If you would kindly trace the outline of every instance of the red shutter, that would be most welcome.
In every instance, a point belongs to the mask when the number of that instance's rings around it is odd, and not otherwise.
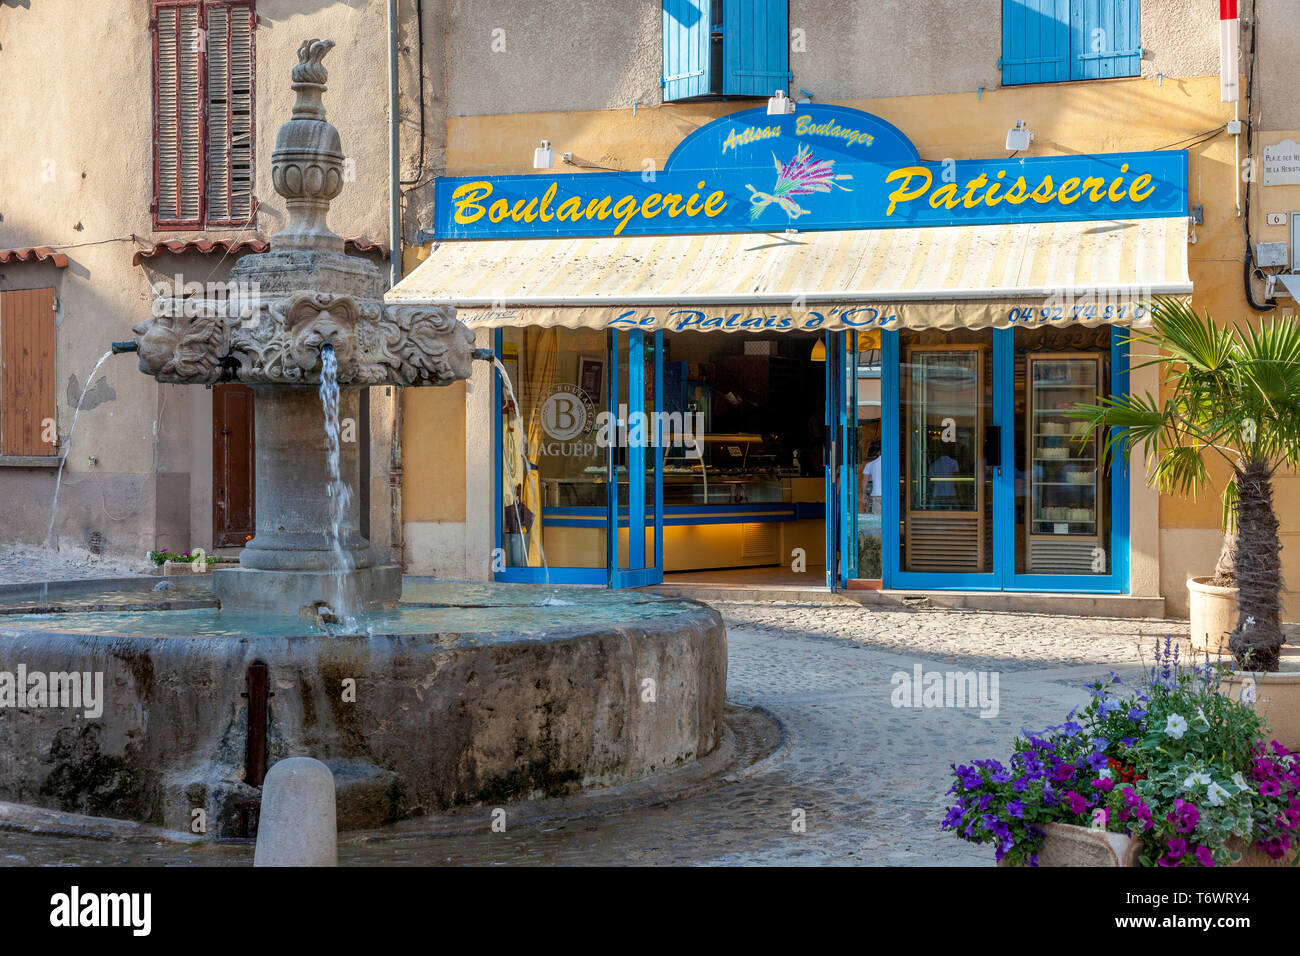
[[[201,9],[198,0],[155,0],[154,30],[156,195],[155,226],[163,228],[198,228],[202,226],[203,160],[203,91],[202,54],[203,42]]]
[[[233,0],[229,2],[208,2],[205,9],[207,22],[208,156],[207,220],[209,225],[245,226],[249,223],[253,210],[253,89],[254,61],[253,30],[254,16],[251,0]]]
[[[254,49],[252,32],[255,25],[254,0],[154,0],[153,34],[154,66],[155,228],[183,230],[215,226],[246,226],[253,216]]]
[[[55,336],[54,289],[0,291],[0,454],[14,456],[52,456],[58,453],[57,443],[47,443],[42,439],[49,422],[56,420],[55,387]]]

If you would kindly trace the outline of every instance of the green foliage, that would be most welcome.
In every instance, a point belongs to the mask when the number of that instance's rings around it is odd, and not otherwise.
[[[1099,426],[1107,431],[1103,449],[1108,458],[1129,461],[1134,450],[1140,448],[1151,463],[1147,482],[1161,491],[1194,498],[1212,483],[1208,461],[1221,460],[1236,473],[1262,464],[1270,474],[1281,466],[1300,462],[1300,326],[1293,317],[1269,318],[1257,328],[1240,329],[1223,326],[1176,299],[1158,298],[1152,308],[1152,329],[1129,336],[1130,345],[1152,345],[1161,355],[1134,364],[1133,369],[1156,365],[1163,370],[1162,384],[1167,394],[1163,400],[1150,394],[1109,396],[1096,405],[1079,405],[1068,414],[1087,423],[1087,431]],[[1235,476],[1224,490],[1224,527],[1231,531],[1237,491]]]

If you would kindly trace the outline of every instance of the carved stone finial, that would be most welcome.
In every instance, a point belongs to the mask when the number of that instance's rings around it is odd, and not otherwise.
[[[294,84],[307,83],[323,85],[327,82],[328,74],[322,62],[324,57],[336,44],[331,40],[310,39],[303,42],[298,51],[299,64],[292,68],[291,74]]]
[[[298,50],[299,63],[292,68],[292,77],[296,100],[290,120],[280,128],[272,156],[272,179],[275,191],[287,200],[288,223],[282,231],[271,237],[272,248],[277,251],[308,250],[343,251],[343,240],[328,228],[326,220],[330,202],[342,191],[344,158],[337,129],[327,121],[323,98],[328,73],[322,62],[323,58],[335,45],[333,40],[310,39],[304,42]]]

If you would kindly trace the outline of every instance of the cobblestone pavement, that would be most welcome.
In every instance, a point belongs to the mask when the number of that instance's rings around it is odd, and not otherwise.
[[[23,545],[0,545],[0,586],[39,583],[47,581],[97,579],[142,575],[149,573],[150,565],[144,557],[132,559],[97,556],[84,549],[64,546],[60,551]]]
[[[668,804],[489,832],[486,808],[482,833],[447,836],[413,836],[373,843],[346,837],[339,846],[343,864],[581,864],[992,865],[992,850],[966,844],[938,827],[946,805],[950,763],[982,757],[1005,757],[1018,730],[1059,723],[1069,708],[1088,699],[1081,684],[1114,668],[1127,677],[1140,672],[1139,647],[1169,633],[1185,639],[1185,623],[923,609],[879,610],[844,605],[718,603],[730,633],[728,696],[735,704],[764,706],[784,723],[790,738],[788,755],[747,778],[705,794]],[[102,843],[0,834],[0,860],[10,863],[248,864],[251,847],[110,846]],[[973,708],[908,709],[891,707],[892,675],[911,675],[916,664],[926,671],[989,670],[998,673],[999,711],[986,719]],[[793,832],[792,821],[801,809],[807,832]]]

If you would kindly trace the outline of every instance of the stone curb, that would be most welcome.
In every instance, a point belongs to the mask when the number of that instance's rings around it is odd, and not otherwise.
[[[124,820],[58,811],[14,803],[0,802],[0,831],[17,831],[35,835],[137,843],[173,842],[178,843],[197,843],[207,839],[200,835]]]
[[[726,730],[725,742],[713,754],[684,768],[618,786],[568,796],[504,804],[510,826],[531,825],[548,822],[577,821],[596,814],[610,815],[651,806],[663,805],[708,793],[763,772],[788,757],[792,744],[787,728],[769,709],[759,706],[728,703],[724,717]],[[490,830],[490,807],[486,804],[407,820],[382,830],[354,831],[340,837],[340,848],[352,842],[378,842],[423,837],[460,836]],[[759,738],[760,733],[776,734],[776,746],[748,763],[739,751]],[[734,731],[738,724],[742,733],[739,739]]]

